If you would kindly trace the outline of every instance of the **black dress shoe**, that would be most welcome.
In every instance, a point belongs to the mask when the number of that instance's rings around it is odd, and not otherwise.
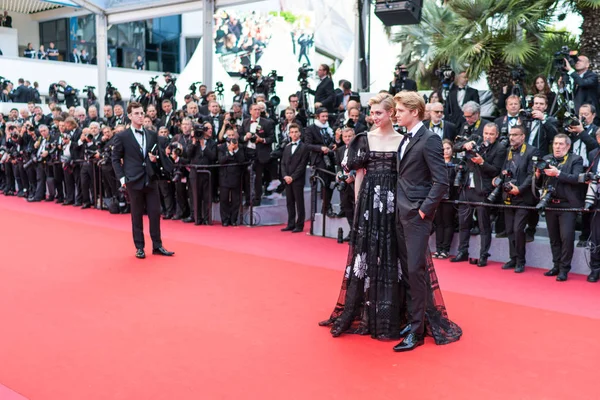
[[[47,202],[53,202],[54,200],[54,198],[53,197],[49,197],[44,200]]]
[[[458,252],[458,254],[453,258],[449,260],[452,262],[461,262],[468,261],[469,257],[468,258],[468,253],[464,252],[460,251],[462,252]]]
[[[516,267],[516,262],[514,260],[510,260],[501,267],[503,269],[511,269]]]
[[[83,209],[87,209],[91,208],[91,204],[89,203],[84,203],[82,207],[80,208]]]
[[[43,199],[29,198],[26,200],[29,202],[41,202],[42,200]]]
[[[301,228],[294,228],[292,231],[292,233],[299,233],[303,232],[303,229]]]
[[[411,329],[411,325],[409,322],[400,332],[400,337],[404,338],[405,337],[410,333]]]
[[[136,258],[140,259],[144,259],[145,257],[145,253],[143,249],[137,249],[136,254],[135,253]]]
[[[526,243],[534,242],[535,238],[533,233],[526,233]]]
[[[392,348],[396,352],[403,352],[412,350],[419,346],[424,345],[424,339],[423,337],[411,332],[399,343]]]
[[[595,269],[594,271],[593,269],[589,275],[588,274],[587,281],[593,283],[597,282],[600,278],[600,269]]]
[[[496,233],[496,238],[506,238],[508,237],[505,231],[501,231],[503,232]]]
[[[73,204],[72,202],[66,201],[61,205],[65,206],[69,206]]]
[[[282,232],[289,231],[293,231],[294,229],[294,227],[292,226],[286,226],[286,227],[281,229]]]
[[[231,222],[230,226],[231,225],[233,227],[237,226],[238,225],[237,222]]]
[[[167,214],[163,216],[163,220],[169,220],[173,218],[173,216],[169,214]]]
[[[559,273],[559,269],[557,267],[553,267],[553,268],[544,273],[544,276],[557,276]]]
[[[176,215],[172,217],[172,220],[181,220],[182,218],[182,216],[180,215]]]
[[[473,236],[475,236],[480,235],[480,231],[479,227],[473,227],[470,231],[470,235]]]
[[[477,264],[478,267],[483,267],[487,266],[487,261],[488,257],[487,255],[483,255],[482,257],[481,255]]]
[[[182,220],[182,222],[187,223],[189,223],[194,222],[194,218],[190,216],[191,217],[188,217]]]
[[[152,254],[154,255],[171,256],[175,254],[174,252],[170,252],[168,251],[163,247],[158,247],[160,248],[153,249]]]
[[[75,207],[80,207],[83,205],[80,203],[75,202],[73,205]]]
[[[560,271],[557,276],[556,279],[556,281],[563,282],[563,281],[567,281],[568,277],[568,273],[565,271]]]
[[[524,271],[525,265],[520,263],[516,265],[514,272],[517,273],[523,273]]]
[[[224,227],[228,227],[230,225],[229,221],[224,221],[223,223],[222,221],[222,226]]]

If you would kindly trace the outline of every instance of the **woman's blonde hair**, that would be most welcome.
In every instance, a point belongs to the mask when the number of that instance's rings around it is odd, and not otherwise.
[[[411,91],[401,91],[395,95],[393,99],[396,103],[401,104],[405,107],[412,111],[414,110],[418,110],[418,115],[419,119],[423,120],[425,111],[425,102],[423,98],[419,93]]]
[[[395,115],[395,106],[393,97],[389,93],[385,92],[384,93],[380,93],[371,98],[368,102],[369,106],[377,105],[381,105],[387,111],[391,113],[392,117]]]

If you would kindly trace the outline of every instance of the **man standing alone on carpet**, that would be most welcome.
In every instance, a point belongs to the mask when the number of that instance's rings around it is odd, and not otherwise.
[[[140,103],[133,102],[127,107],[128,116],[131,121],[131,128],[123,131],[114,137],[114,147],[112,155],[112,162],[116,175],[122,186],[129,194],[131,210],[133,238],[137,250],[136,257],[141,259],[145,258],[144,248],[143,219],[144,212],[146,210],[150,224],[150,233],[153,245],[152,254],[166,256],[171,256],[175,253],[167,251],[162,245],[160,227],[160,201],[157,180],[157,175],[152,164],[163,161],[151,153],[156,149],[162,158],[167,159],[158,143],[157,133],[143,129],[144,110]]]

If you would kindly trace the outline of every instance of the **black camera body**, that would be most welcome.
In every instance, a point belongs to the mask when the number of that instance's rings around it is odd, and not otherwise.
[[[203,139],[205,138],[205,134],[208,130],[209,129],[202,124],[194,124],[193,127],[193,137],[197,139]]]
[[[454,165],[454,166],[456,173],[455,179],[453,183],[454,188],[455,187],[459,187],[463,185],[465,180],[466,175],[466,164],[462,159],[459,163],[455,164]]]
[[[299,74],[297,80],[302,83],[302,82],[306,82],[309,72],[315,71],[306,63],[297,69]]]
[[[510,75],[511,75],[511,79],[514,83],[518,84],[522,84],[526,79],[526,74],[525,70],[522,66],[518,65],[512,69]]]
[[[176,155],[177,157],[181,157],[183,154],[183,150],[181,144],[177,142],[173,142],[169,144],[168,148],[170,149],[171,153]]]
[[[556,189],[551,185],[548,185],[544,190],[541,195],[539,203],[536,205],[536,209],[540,210],[546,208],[551,200]]]
[[[532,110],[530,109],[524,109],[519,111],[518,116],[523,120],[531,120],[533,119]]]
[[[566,71],[564,59],[568,59],[567,60],[573,69],[578,60],[577,51],[570,50],[567,46],[563,46],[560,51],[556,52],[554,55],[554,66],[557,70]]]
[[[239,142],[237,138],[234,138],[226,137],[225,140],[227,144],[231,143],[237,145]]]
[[[587,173],[582,173],[578,175],[578,183],[596,183],[596,184],[600,183],[600,174],[596,174],[592,172],[585,172]]]
[[[560,163],[558,163],[560,162],[553,157],[552,157],[547,160],[534,156],[532,159],[534,163],[534,167],[542,172],[550,167],[558,167]]]
[[[487,198],[488,203],[496,203],[499,198],[501,193],[504,192],[509,193],[512,189],[512,184],[516,183],[513,179],[513,172],[510,170],[504,170],[501,175],[493,179],[492,183],[495,187],[494,189]]]
[[[444,90],[448,90],[451,84],[454,82],[455,78],[455,74],[453,70],[448,66],[444,65],[435,71],[435,74],[438,78],[442,86],[443,91]]]

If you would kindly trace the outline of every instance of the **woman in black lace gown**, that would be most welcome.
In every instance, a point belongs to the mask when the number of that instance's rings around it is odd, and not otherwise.
[[[396,240],[396,221],[395,198],[397,176],[396,172],[397,152],[402,136],[393,130],[392,121],[394,105],[391,95],[379,94],[370,100],[371,112],[377,130],[357,135],[349,147],[345,159],[345,169],[357,171],[356,187],[358,191],[348,257],[338,301],[330,318],[318,324],[322,326],[331,326],[331,333],[335,338],[343,333],[367,334],[376,339],[399,339],[401,330],[407,321],[407,306],[408,290],[400,268]],[[430,289],[426,314],[427,333],[435,339],[436,344],[446,344],[458,340],[462,334],[461,328],[448,319],[432,261],[428,255],[429,265],[427,277]]]

